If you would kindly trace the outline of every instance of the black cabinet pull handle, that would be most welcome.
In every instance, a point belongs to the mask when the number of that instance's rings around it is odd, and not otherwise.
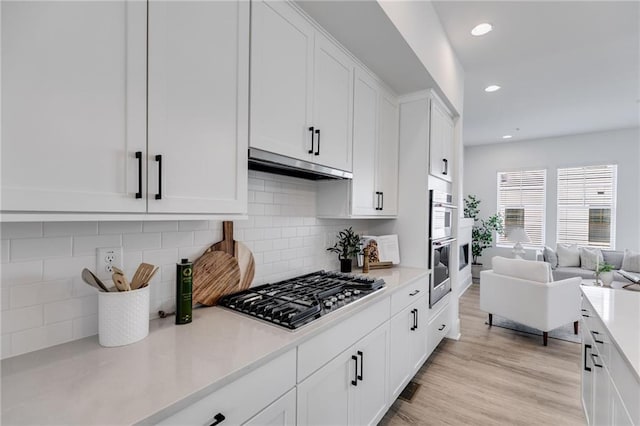
[[[446,324],[442,324],[440,328],[439,327],[438,331],[441,331],[445,329],[446,328]]]
[[[158,200],[162,199],[162,155],[156,155],[155,157],[155,161],[158,162],[158,193],[155,194],[155,199]]]
[[[591,331],[592,336],[595,342],[600,344],[604,344],[604,341],[600,340],[596,337],[600,335],[600,333],[596,331]]]
[[[360,373],[357,377],[358,379],[362,381],[363,379],[363,352],[361,351],[357,351],[357,355],[360,356]]]
[[[409,329],[412,331],[414,331],[417,327],[416,323],[417,321],[417,311],[418,310],[414,309],[411,311],[413,318],[413,323],[411,328]]]
[[[414,296],[416,295],[421,291],[418,289],[414,290],[413,292],[409,293],[409,296]]]
[[[307,129],[311,132],[311,148],[308,152],[309,154],[313,154],[314,150],[314,127],[312,126]]]
[[[317,148],[315,154],[316,156],[320,155],[320,129],[316,129],[315,132],[315,133],[317,136]]]
[[[138,191],[135,195],[135,198],[138,199],[142,198],[142,153],[141,151],[137,151],[136,153],[135,151],[135,158],[138,159]]]
[[[381,210],[380,205],[380,192],[378,191],[375,192],[376,196],[376,205],[375,210]]]
[[[442,160],[444,165],[443,175],[447,175],[448,173],[448,161],[446,158]]]
[[[417,309],[415,309],[415,329],[417,330],[419,327],[419,310]]]
[[[587,364],[588,350],[591,349],[592,346],[588,344],[584,344],[585,349],[584,350],[584,362],[583,360],[584,366],[584,370],[590,372],[591,370],[591,368],[587,366]]]
[[[351,359],[355,361],[354,380],[351,381],[351,384],[355,386],[357,386],[358,374],[357,375],[358,365],[358,358],[355,356],[357,355],[352,355]]]
[[[592,362],[595,367],[602,368],[603,366],[602,364],[598,364],[596,361],[597,358],[599,358],[597,354],[593,354],[593,353],[590,355],[592,359]]]
[[[226,418],[222,413],[219,413],[214,416],[214,420],[216,420],[209,426],[215,426],[223,422]]]

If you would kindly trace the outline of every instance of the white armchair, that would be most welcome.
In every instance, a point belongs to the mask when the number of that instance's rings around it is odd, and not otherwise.
[[[547,345],[549,331],[569,323],[574,322],[574,333],[578,334],[578,323],[580,316],[580,307],[581,301],[580,290],[581,278],[576,277],[554,282],[552,276],[549,263],[516,259],[509,259],[495,256],[492,260],[492,270],[482,271],[480,275],[480,308],[489,314],[489,326],[492,326],[493,314],[495,314],[539,330],[543,331],[543,344]]]

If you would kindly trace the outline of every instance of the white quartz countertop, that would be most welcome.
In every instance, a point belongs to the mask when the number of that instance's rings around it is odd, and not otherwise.
[[[640,379],[640,292],[621,289],[615,289],[600,287],[581,286],[582,291],[606,327],[614,343],[620,351],[622,355]]]
[[[413,268],[395,267],[391,269],[371,271],[370,276],[383,278],[386,283],[385,289],[323,317],[296,331],[292,331],[219,307],[195,309],[193,323],[186,325],[175,326],[173,317],[151,321],[149,336],[137,343],[117,348],[104,348],[99,345],[97,336],[87,338],[8,359],[2,361],[2,424],[131,424],[139,422],[150,423],[177,412],[208,394],[274,358],[324,330],[339,323],[344,318],[360,311],[417,279],[428,277],[428,270]]]

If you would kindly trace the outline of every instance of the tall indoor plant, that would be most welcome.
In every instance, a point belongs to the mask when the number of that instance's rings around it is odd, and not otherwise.
[[[477,279],[483,264],[478,262],[478,257],[481,256],[483,251],[493,245],[493,233],[503,234],[504,230],[504,225],[502,217],[497,213],[492,215],[485,219],[479,219],[479,205],[481,202],[475,195],[468,195],[464,201],[464,217],[474,219],[474,225],[472,229],[472,277]]]
[[[361,237],[353,231],[351,227],[339,232],[337,236],[338,240],[333,247],[326,248],[327,250],[338,254],[341,266],[341,272],[352,272],[352,260],[360,253],[361,247]]]

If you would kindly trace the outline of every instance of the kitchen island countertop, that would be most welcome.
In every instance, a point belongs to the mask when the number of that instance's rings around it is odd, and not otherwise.
[[[114,348],[104,348],[99,345],[97,335],[8,359],[2,360],[2,422],[6,424],[127,424],[152,421],[173,414],[212,392],[271,360],[317,334],[339,323],[345,318],[392,294],[411,282],[428,277],[428,270],[403,267],[370,271],[369,276],[383,278],[386,283],[385,289],[317,320],[294,332],[218,307],[194,309],[192,324],[176,326],[172,317],[150,321],[150,335],[138,343]]]

